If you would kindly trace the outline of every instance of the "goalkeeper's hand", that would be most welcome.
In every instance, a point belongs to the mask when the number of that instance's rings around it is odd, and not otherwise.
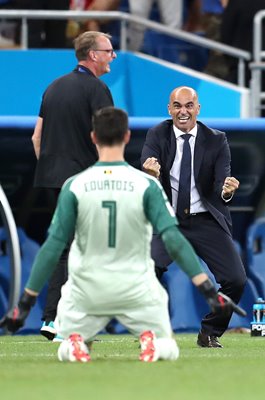
[[[36,301],[36,296],[31,295],[26,292],[25,291],[22,295],[18,304],[13,310],[11,314],[6,315],[0,322],[0,327],[5,329],[11,333],[14,333],[19,329],[24,326],[25,322],[26,319],[31,309],[34,305]]]
[[[236,312],[239,315],[244,317],[247,315],[246,311],[237,305],[227,296],[221,292],[217,292],[212,282],[209,279],[204,282],[198,286],[198,290],[202,293],[210,307],[212,312],[219,314],[228,315],[232,314],[232,312]]]

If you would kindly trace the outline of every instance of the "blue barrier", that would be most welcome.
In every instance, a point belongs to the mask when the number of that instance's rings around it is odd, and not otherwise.
[[[234,130],[247,131],[251,130],[258,131],[265,131],[265,118],[251,118],[247,119],[237,118],[202,118],[201,121],[212,128],[217,128],[215,129],[234,131]],[[3,128],[28,129],[33,129],[37,120],[37,116],[28,116],[8,115],[6,116],[0,116],[0,129]],[[153,126],[159,123],[165,119],[170,117],[166,115],[159,117],[129,117],[129,122],[130,128],[135,130],[148,129]]]
[[[223,130],[236,131],[234,130],[247,131],[251,130],[258,131],[265,131],[265,118],[251,118],[247,119],[237,118],[199,118],[199,120],[208,126],[212,128]],[[148,129],[153,126],[159,123],[165,119],[169,118],[169,115],[158,117],[129,117],[130,129]],[[1,116],[0,118],[0,125],[1,123]]]
[[[249,90],[228,83],[182,67],[172,63],[164,61],[148,56],[127,52],[117,51],[118,57],[111,65],[111,73],[102,76],[102,80],[108,85],[112,93],[115,105],[126,110],[132,116],[155,116],[166,115],[169,94],[175,86],[188,85],[194,87],[198,93],[202,107],[200,113],[202,118],[216,117],[220,118],[248,117]],[[39,50],[31,49],[26,51],[16,50],[0,50],[0,75],[4,77],[1,82],[0,100],[1,104],[1,114],[6,115],[34,115],[38,113],[43,93],[49,84],[55,79],[73,70],[77,63],[73,50]],[[19,74],[16,72],[19,64]]]

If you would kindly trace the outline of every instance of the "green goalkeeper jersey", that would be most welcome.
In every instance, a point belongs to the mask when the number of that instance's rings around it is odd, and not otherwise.
[[[53,271],[60,255],[67,243],[74,237],[70,251],[68,263],[69,280],[71,284],[72,295],[85,302],[96,303],[100,308],[101,298],[106,304],[106,299],[116,296],[117,301],[125,303],[132,298],[139,302],[149,283],[150,279],[155,279],[154,268],[154,263],[150,255],[150,246],[153,230],[162,235],[166,232],[176,228],[177,220],[166,196],[159,182],[154,178],[132,167],[125,162],[97,162],[95,165],[66,181],[61,191],[55,213],[49,231],[49,237],[41,249],[34,263],[31,275],[26,287],[36,291],[40,290]],[[180,260],[189,275],[192,276],[202,271],[195,256],[190,259],[190,252],[194,254],[185,239],[179,234],[185,243],[184,250]],[[169,247],[175,245],[171,243]]]

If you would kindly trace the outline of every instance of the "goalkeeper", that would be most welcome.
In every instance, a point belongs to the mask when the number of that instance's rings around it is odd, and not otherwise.
[[[170,255],[188,275],[207,301],[213,312],[228,313],[232,310],[243,313],[229,298],[217,292],[206,274],[202,271],[198,259],[189,243],[178,230],[176,217],[160,184],[156,179],[128,165],[124,160],[124,149],[130,138],[127,113],[111,106],[97,111],[93,119],[92,141],[98,147],[99,161],[93,166],[66,181],[60,194],[58,204],[49,231],[49,236],[41,248],[36,258],[24,292],[12,316],[5,317],[1,324],[13,333],[22,326],[45,282],[49,279],[66,244],[74,236],[68,260],[69,277],[62,289],[62,295],[58,305],[55,325],[58,333],[65,338],[58,350],[59,361],[75,361],[86,362],[90,360],[90,354],[85,342],[92,341],[94,336],[106,326],[113,316],[141,341],[140,360],[150,362],[160,359],[175,360],[179,355],[177,343],[173,338],[168,309],[168,295],[155,276],[154,263],[150,256],[150,245],[153,227],[160,234]]]

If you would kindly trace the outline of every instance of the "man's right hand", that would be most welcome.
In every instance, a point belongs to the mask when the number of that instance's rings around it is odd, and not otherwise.
[[[143,167],[146,173],[153,176],[157,178],[159,178],[160,174],[160,170],[161,166],[160,165],[155,157],[149,157],[151,158],[147,158],[143,165]]]

